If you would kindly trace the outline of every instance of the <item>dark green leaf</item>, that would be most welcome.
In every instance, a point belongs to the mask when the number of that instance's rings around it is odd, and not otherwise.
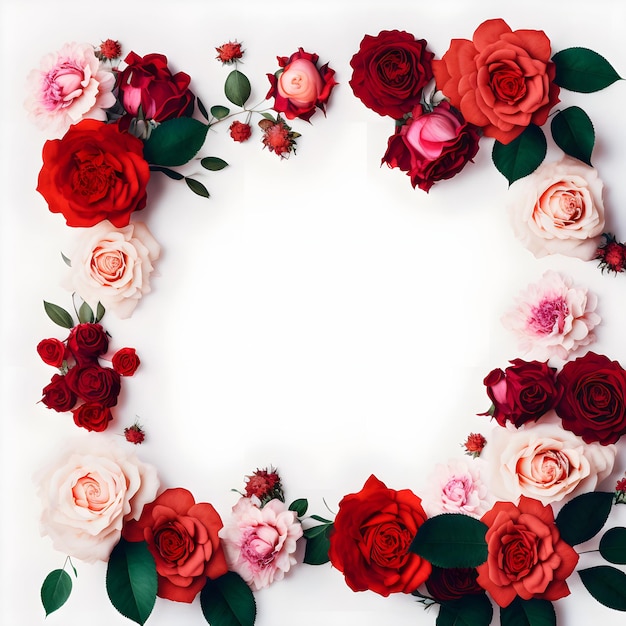
[[[164,167],[160,166],[151,165],[150,168],[151,171],[161,172],[170,178],[176,180],[181,180],[185,177],[178,172],[169,168]]]
[[[306,544],[305,549],[305,555],[303,561],[308,564],[315,565],[320,565],[329,561],[330,535],[333,528],[333,523],[310,528],[305,531]]]
[[[81,323],[93,323],[95,319],[93,311],[89,305],[84,301],[79,308],[78,313],[78,321]]]
[[[557,52],[552,59],[556,67],[555,83],[561,87],[573,91],[587,93],[598,91],[612,84],[621,78],[606,59],[594,51],[583,47],[573,47]]]
[[[110,555],[106,575],[106,589],[112,604],[121,614],[142,626],[148,618],[155,604],[157,592],[157,576],[155,562],[145,542],[131,542],[121,539]]]
[[[101,321],[105,313],[105,307],[99,302],[98,302],[96,311],[95,322],[97,323]]]
[[[474,518],[460,514],[453,513],[440,515],[427,519],[419,529],[409,549],[433,564],[443,568],[470,567],[476,567],[487,560],[487,545],[485,538],[488,527],[482,522]]]
[[[314,514],[313,513],[310,517],[315,520],[327,524],[332,523],[332,520],[329,520],[322,517],[318,515]]]
[[[220,105],[214,105],[210,110],[212,115],[219,120],[225,118],[231,112],[227,107]]]
[[[266,119],[272,121],[272,122],[276,122],[276,119],[270,114],[266,112],[264,112],[260,115]]]
[[[308,508],[308,499],[297,499],[289,505],[289,510],[295,511],[297,516],[301,517],[305,515]]]
[[[200,603],[204,617],[211,626],[253,626],[256,615],[256,607],[254,597],[250,588],[240,576],[233,572],[229,572],[214,580],[208,579],[200,595]]]
[[[556,614],[553,606],[551,602],[547,600],[535,599],[526,600],[516,597],[514,601],[506,607],[500,608],[500,620],[501,626],[556,626]]]
[[[62,569],[55,569],[46,576],[41,588],[41,600],[47,616],[61,607],[66,602],[70,595],[72,588],[72,582],[70,576]]]
[[[229,101],[238,106],[244,106],[251,93],[251,88],[249,80],[243,73],[238,70],[232,70],[229,74],[226,80],[224,89],[225,94]]]
[[[590,165],[591,165],[591,155],[593,150],[595,139],[595,135],[593,125],[587,114],[580,107],[572,106],[558,113],[553,119],[551,123],[551,131],[555,142],[565,153]]]
[[[328,523],[326,524],[322,524],[307,528],[303,532],[304,538],[312,538],[324,533],[328,532],[328,526],[332,526],[332,523]]]
[[[503,144],[497,141],[493,144],[492,159],[497,169],[506,177],[510,184],[521,178],[530,174],[542,163],[547,151],[547,144],[544,132],[537,126],[531,123],[521,135],[508,144]]]
[[[69,329],[73,328],[74,324],[72,317],[65,309],[54,304],[44,301],[44,308],[48,316],[53,322],[62,327]]]
[[[199,110],[202,116],[208,121],[209,121],[209,117],[206,108],[200,98],[196,98],[196,102]]]
[[[436,626],[488,626],[491,622],[493,614],[493,608],[491,603],[485,593],[466,596],[456,601],[442,603],[436,622]]]
[[[599,546],[599,551],[603,558],[612,563],[619,564],[626,564],[626,528],[622,527],[616,527],[608,530],[601,539]]]
[[[201,160],[201,165],[206,169],[212,171],[218,171],[228,166],[228,163],[222,159],[217,157],[206,157]]]
[[[185,176],[185,181],[190,189],[195,193],[200,196],[207,198],[211,197],[210,196],[209,192],[205,186],[200,182],[194,179]]]
[[[596,535],[605,524],[610,512],[613,501],[613,492],[591,492],[578,496],[567,503],[560,511],[556,519],[556,525],[560,532],[562,539],[571,546],[577,545],[590,539]]]
[[[153,130],[149,138],[144,144],[144,157],[150,165],[171,166],[178,166],[186,164],[198,153],[205,141],[209,126],[197,120],[185,117],[163,121]]]
[[[61,252],[61,255],[64,262],[67,266],[71,267],[71,260]]]
[[[579,574],[584,585],[592,596],[600,603],[612,609],[622,611],[626,611],[626,574],[616,568],[608,566],[598,566],[581,570],[580,569]]]

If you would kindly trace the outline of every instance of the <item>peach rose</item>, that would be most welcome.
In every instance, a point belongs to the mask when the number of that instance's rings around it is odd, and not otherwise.
[[[154,269],[152,263],[160,256],[160,246],[143,223],[132,223],[122,228],[117,228],[106,220],[93,227],[84,230],[71,257],[71,269],[65,281],[66,288],[79,294],[94,310],[98,302],[122,319],[130,317],[142,296],[150,292],[150,276]]]
[[[564,157],[560,161],[544,163],[530,175],[513,183],[510,188],[513,199],[509,207],[514,233],[537,258],[551,254],[558,253],[588,260],[593,258],[605,225],[603,199],[603,184],[595,169],[571,157]]]

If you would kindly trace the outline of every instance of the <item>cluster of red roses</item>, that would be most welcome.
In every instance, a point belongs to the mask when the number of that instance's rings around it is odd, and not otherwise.
[[[44,339],[37,345],[37,352],[45,363],[59,369],[60,373],[54,374],[50,382],[42,391],[43,396],[41,401],[49,408],[59,412],[72,411],[74,422],[79,426],[91,431],[104,432],[112,418],[111,407],[116,406],[121,388],[121,376],[133,376],[140,363],[134,348],[123,348],[114,353],[111,361],[112,367],[103,367],[98,361],[108,350],[109,338],[99,323],[80,323],[71,329],[68,337],[63,341],[53,338]]]

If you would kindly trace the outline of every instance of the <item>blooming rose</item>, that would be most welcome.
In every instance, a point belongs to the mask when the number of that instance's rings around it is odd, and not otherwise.
[[[61,367],[67,356],[67,350],[65,344],[54,338],[41,340],[37,346],[37,351],[42,360],[49,365],[57,367]]]
[[[550,506],[544,506],[538,501],[522,496],[518,506],[508,502],[498,502],[481,519],[489,528],[486,534],[488,549],[488,560],[478,567],[478,582],[500,607],[506,607],[517,597],[527,600],[534,598],[553,601],[569,595],[569,589],[565,581],[574,570],[579,558],[575,550],[561,539],[560,534],[554,522],[554,515]]]
[[[189,89],[190,76],[182,71],[173,75],[169,69],[166,56],[159,54],[151,54],[141,57],[131,51],[125,59],[127,66],[120,74],[119,83],[120,94],[125,110],[133,116],[137,116],[140,107],[144,118],[160,122],[174,118],[190,116],[193,111],[195,97]]]
[[[558,253],[588,260],[594,257],[605,224],[603,200],[603,185],[595,169],[573,158],[565,157],[557,162],[544,163],[528,176],[513,183],[510,188],[513,199],[509,206],[511,220],[515,234],[537,258],[551,254]]]
[[[462,445],[465,450],[465,454],[474,458],[479,458],[487,442],[486,438],[482,434],[478,433],[470,433],[465,441]]]
[[[491,415],[502,426],[509,422],[517,428],[529,421],[536,421],[548,411],[554,407],[560,396],[560,391],[556,385],[556,369],[537,361],[528,362],[521,359],[510,360],[511,365],[504,370],[498,368],[491,371],[483,381],[493,405],[489,412],[482,415]]]
[[[453,601],[463,598],[464,596],[484,593],[484,590],[477,584],[477,571],[473,568],[440,568],[433,565],[431,574],[426,581],[426,586],[431,596],[440,603]]]
[[[64,453],[53,463],[38,474],[38,491],[42,501],[41,533],[51,537],[56,550],[86,561],[108,560],[111,551],[120,539],[123,524],[129,520],[139,518],[144,505],[153,499],[159,486],[155,468],[139,461],[135,456],[109,442],[98,439],[97,444],[92,440],[78,448]]]
[[[516,299],[516,307],[505,314],[502,319],[503,325],[519,337],[519,348],[526,354],[530,354],[539,360],[546,360],[552,357],[567,359],[571,353],[595,340],[592,330],[600,321],[600,317],[595,312],[597,304],[597,297],[585,288],[574,286],[571,278],[563,276],[549,269],[538,283],[531,284]]]
[[[563,389],[562,397],[556,407],[556,412],[562,421],[563,427],[582,437],[586,443],[599,442],[604,445],[615,443],[626,431],[626,372],[617,361],[612,361],[606,356],[590,352],[581,357],[566,363],[557,377],[557,382]]]
[[[113,72],[102,67],[95,54],[94,47],[88,44],[69,43],[64,45],[59,51],[46,55],[40,63],[40,68],[31,72],[28,77],[30,95],[25,104],[31,117],[39,127],[47,129],[56,136],[62,135],[71,125],[88,118],[106,121],[106,110],[115,104],[116,99],[112,92],[115,84],[115,77]]]
[[[69,411],[75,406],[77,399],[75,392],[68,386],[65,376],[56,373],[52,378],[50,383],[42,390],[42,403],[49,408],[59,412]]]
[[[119,350],[112,356],[112,366],[115,371],[122,376],[133,376],[140,364],[140,360],[136,353],[136,349],[127,347]]]
[[[427,192],[435,182],[451,178],[462,170],[465,165],[477,154],[479,137],[477,128],[466,123],[462,116],[446,102],[442,102],[430,112],[418,105],[411,116],[404,125],[396,128],[396,133],[389,138],[387,150],[381,161],[391,168],[398,167],[410,177],[412,186],[419,188]]]
[[[427,49],[427,42],[423,40],[416,40],[414,36],[404,31],[380,31],[377,36],[365,35],[360,44],[359,50],[352,58],[350,64],[353,69],[352,77],[349,83],[355,95],[369,108],[381,115],[400,119],[420,103],[423,87],[433,78],[432,67],[433,53]]]
[[[114,369],[102,367],[96,363],[84,365],[77,365],[71,368],[65,376],[67,385],[80,399],[87,403],[98,404],[104,407],[111,407],[116,405],[121,386],[119,374]]]
[[[85,364],[94,362],[100,356],[106,353],[108,349],[108,337],[102,326],[96,323],[81,323],[72,328],[67,340],[67,346],[72,355],[79,364]]]
[[[334,76],[335,72],[326,64],[318,68],[317,63],[319,58],[317,54],[307,53],[300,47],[297,52],[288,57],[277,57],[279,65],[282,69],[277,76],[273,74],[267,74],[271,87],[267,94],[266,99],[274,97],[275,102],[273,107],[275,111],[283,113],[289,119],[299,118],[308,121],[319,107],[324,112],[325,106],[336,83]]]
[[[482,128],[486,136],[493,137],[502,143],[507,144],[520,135],[529,124],[543,125],[552,107],[559,102],[559,88],[554,82],[556,72],[554,63],[550,61],[551,52],[550,41],[543,31],[523,30],[512,31],[503,19],[492,19],[482,23],[474,33],[473,41],[462,39],[453,39],[448,50],[441,60],[433,61],[433,71],[437,85],[450,100],[451,104],[460,110],[467,121]]]
[[[426,517],[420,498],[408,490],[396,491],[388,488],[372,474],[360,492],[347,495],[341,500],[330,539],[329,557],[332,565],[344,574],[347,585],[354,591],[371,590],[384,596],[397,592],[412,593],[427,579],[431,571],[431,564],[409,550],[410,544]]]
[[[521,496],[531,497],[545,504],[559,501],[571,494],[593,491],[601,481],[611,473],[616,455],[616,446],[605,446],[595,443],[585,444],[582,439],[565,430],[559,425],[555,413],[551,410],[538,425],[528,424],[518,430],[498,428],[492,434],[489,447],[483,456],[487,464],[491,490],[498,498],[516,501]]]
[[[110,408],[95,404],[85,403],[73,410],[73,418],[76,425],[84,428],[89,431],[102,432],[108,427],[108,423],[112,420],[112,416]]]
[[[146,186],[150,176],[149,167],[143,156],[143,141],[126,133],[121,132],[116,124],[108,124],[93,120],[84,120],[71,127],[62,139],[46,141],[43,150],[43,166],[39,174],[37,189],[46,200],[51,212],[64,214],[68,226],[89,227],[107,219],[118,228],[128,225],[131,212],[144,208],[146,204]]]
[[[229,570],[237,572],[255,591],[267,587],[274,581],[283,579],[284,575],[297,562],[294,555],[297,540],[302,536],[303,531],[295,512],[289,510],[286,504],[278,499],[273,499],[260,508],[260,501],[255,498],[240,498],[232,510],[231,518],[219,533],[224,549]]]
[[[169,600],[190,603],[203,588],[207,578],[215,579],[225,574],[228,570],[217,532],[222,528],[222,520],[212,505],[207,503],[196,503],[192,494],[184,488],[167,489],[155,500],[144,507],[142,515],[124,526],[123,537],[130,542],[146,541],[149,549],[155,559],[158,578],[158,595]]]
[[[71,257],[71,263],[64,285],[73,292],[78,293],[94,310],[100,301],[107,311],[112,311],[122,319],[129,318],[142,297],[151,291],[150,278],[154,268],[153,263],[160,257],[160,246],[143,223],[132,223],[119,229],[106,220],[82,232]]]

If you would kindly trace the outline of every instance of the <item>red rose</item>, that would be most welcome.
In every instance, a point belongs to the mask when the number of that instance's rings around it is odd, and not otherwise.
[[[396,491],[388,488],[372,474],[359,493],[346,495],[340,503],[330,540],[329,557],[333,566],[344,574],[347,585],[354,591],[371,590],[384,596],[398,592],[410,593],[414,591],[424,582],[431,572],[431,565],[416,554],[409,552],[409,547],[418,529],[427,518],[421,504],[421,499],[408,490]]]
[[[160,122],[174,118],[190,116],[193,111],[195,97],[189,89],[190,76],[182,71],[173,75],[168,67],[167,57],[160,54],[151,54],[141,57],[131,51],[124,60],[129,65],[122,71],[118,83],[124,109],[133,116],[137,116],[140,106],[144,118]]]
[[[546,413],[554,408],[560,396],[555,377],[556,369],[549,367],[546,363],[535,361],[527,362],[521,359],[509,361],[513,364],[504,371],[499,368],[492,370],[485,378],[483,382],[487,389],[487,393],[493,404],[492,410],[482,415],[491,414],[501,427],[508,421],[518,428],[523,424],[529,421],[536,421]]]
[[[244,142],[248,140],[251,135],[251,128],[249,124],[243,123],[236,120],[231,125],[229,128],[231,138],[237,142]]]
[[[139,520],[129,520],[121,531],[126,540],[134,542],[145,540],[155,560],[158,577],[158,595],[169,600],[190,603],[203,588],[207,578],[215,579],[225,574],[228,569],[218,535],[223,523],[213,506],[207,503],[196,503],[191,493],[183,488],[167,489],[151,503],[145,506]]]
[[[242,58],[244,52],[241,48],[241,43],[237,42],[230,42],[230,41],[220,46],[215,48],[218,53],[217,59],[224,64],[234,64],[237,60]]]
[[[83,323],[77,325],[71,329],[67,342],[68,349],[79,364],[88,363],[94,361],[108,350],[108,336],[100,324],[90,323]]]
[[[557,377],[557,383],[563,388],[563,394],[555,409],[561,420],[564,428],[582,437],[586,443],[598,442],[604,445],[615,443],[626,431],[626,372],[617,361],[612,361],[606,356],[588,352],[585,356],[566,363]]]
[[[37,346],[37,351],[42,360],[47,364],[56,367],[61,367],[66,359],[67,351],[66,347],[60,340],[53,338],[42,340]]]
[[[332,90],[337,83],[334,79],[335,72],[326,64],[318,68],[317,63],[319,58],[317,54],[312,54],[300,49],[289,57],[277,57],[279,65],[282,69],[277,75],[267,74],[271,87],[265,99],[275,98],[274,110],[285,114],[286,118],[291,119],[298,118],[308,121],[319,107],[323,112]]]
[[[104,368],[97,364],[89,364],[85,365],[77,365],[70,369],[65,377],[68,387],[81,399],[87,403],[101,404],[104,407],[110,407],[116,405],[118,396],[121,388],[120,379],[120,375],[111,368]]]
[[[426,586],[431,596],[439,602],[445,602],[457,600],[467,595],[473,595],[485,592],[477,582],[477,571],[473,568],[441,568],[433,566],[431,574],[426,581]]]
[[[150,174],[148,165],[143,156],[143,143],[135,137],[120,131],[117,125],[94,120],[83,120],[69,129],[63,138],[46,141],[43,150],[43,165],[39,175],[37,190],[44,196],[51,212],[63,214],[69,227],[89,227],[107,219],[118,228],[128,225],[131,213],[146,206],[146,187]]]
[[[565,581],[574,570],[579,558],[575,550],[561,539],[554,521],[553,511],[549,505],[545,506],[536,500],[522,496],[518,506],[508,502],[498,502],[481,519],[489,528],[486,534],[488,549],[488,560],[478,567],[478,582],[489,594],[499,606],[506,607],[518,596],[524,600],[535,598],[553,601],[569,595],[570,591]]]
[[[101,432],[105,430],[112,419],[112,415],[109,408],[97,404],[85,403],[76,408],[73,412],[73,418],[76,425],[84,428],[90,431]]]
[[[135,349],[126,347],[119,350],[112,356],[112,367],[117,373],[123,376],[132,376],[136,371],[140,365],[140,361]]]
[[[77,399],[75,394],[67,384],[66,377],[56,373],[52,378],[50,383],[42,390],[42,402],[49,408],[59,412],[69,411],[75,406]]]
[[[543,31],[523,30],[514,31],[501,19],[492,19],[482,23],[474,33],[473,41],[462,39],[454,39],[442,59],[433,62],[433,70],[437,85],[450,100],[451,104],[460,110],[467,121],[482,128],[485,134],[507,144],[520,135],[529,124],[543,125],[552,107],[559,102],[559,88],[554,82],[556,70],[554,63],[550,61],[551,51],[550,41]]]
[[[427,49],[426,40],[416,40],[414,36],[405,31],[382,31],[375,37],[366,34],[360,44],[359,50],[352,58],[350,64],[353,69],[352,77],[349,82],[354,94],[369,108],[383,116],[390,116],[398,120],[420,103],[423,87],[433,78],[432,61],[434,54]]]
[[[479,145],[479,134],[477,128],[465,122],[461,115],[446,102],[442,102],[431,112],[424,110],[421,105],[417,106],[405,124],[397,128],[395,134],[389,139],[387,150],[382,160],[391,168],[397,167],[407,173],[413,186],[428,192],[435,182],[451,178],[462,170],[469,161],[476,155]]]

